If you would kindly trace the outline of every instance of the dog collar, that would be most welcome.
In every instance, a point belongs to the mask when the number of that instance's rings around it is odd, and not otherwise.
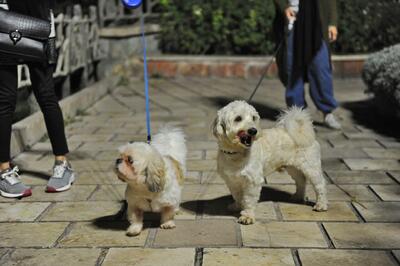
[[[239,152],[225,151],[227,150],[220,149],[221,152],[228,155],[234,155],[239,153]]]

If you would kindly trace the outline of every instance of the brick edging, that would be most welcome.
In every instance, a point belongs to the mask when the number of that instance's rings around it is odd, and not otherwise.
[[[190,76],[197,77],[225,77],[248,78],[255,78],[260,76],[263,72],[267,63],[272,59],[268,56],[262,56],[258,57],[252,56],[205,56],[163,55],[161,56],[152,56],[148,57],[148,67],[150,75],[155,75],[169,78]],[[351,55],[349,56],[333,56],[332,60],[335,77],[343,78],[352,77],[360,77],[364,62],[369,55]],[[277,65],[274,63],[267,72],[267,76],[272,77],[277,77]]]

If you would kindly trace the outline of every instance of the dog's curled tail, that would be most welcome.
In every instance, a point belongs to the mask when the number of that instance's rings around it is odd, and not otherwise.
[[[309,113],[301,108],[297,107],[292,107],[282,113],[278,119],[278,126],[285,128],[289,135],[294,140],[297,145],[304,147],[310,146],[315,140],[315,132],[313,126],[311,117]]]

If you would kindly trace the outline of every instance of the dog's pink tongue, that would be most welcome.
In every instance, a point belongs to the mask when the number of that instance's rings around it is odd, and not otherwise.
[[[242,137],[246,137],[247,136],[246,132],[242,130],[243,131],[239,131],[237,135],[241,138]]]

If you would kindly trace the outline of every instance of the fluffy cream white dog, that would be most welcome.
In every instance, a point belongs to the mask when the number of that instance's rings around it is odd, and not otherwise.
[[[127,187],[125,195],[128,205],[127,213],[128,219],[131,224],[127,230],[127,235],[132,236],[138,235],[142,231],[143,225],[143,211],[161,212],[161,228],[168,229],[175,227],[174,216],[179,209],[181,194],[186,168],[186,158],[187,150],[185,142],[185,137],[182,131],[176,128],[165,127],[156,135],[155,135],[151,144],[136,142],[128,144],[119,148],[121,156],[116,161],[115,170],[119,179],[127,183]]]
[[[297,188],[292,200],[303,201],[305,196],[306,181],[309,180],[315,190],[316,198],[315,211],[327,211],[328,203],[326,195],[326,188],[321,167],[320,145],[316,140],[311,118],[307,112],[299,108],[292,108],[284,113],[279,119],[276,128],[261,130],[260,125],[260,117],[255,108],[244,101],[235,101],[220,109],[213,124],[213,134],[217,138],[219,147],[217,159],[217,169],[219,174],[225,181],[235,201],[229,208],[233,210],[240,210],[241,215],[238,221],[243,224],[252,224],[255,220],[254,212],[260,195],[264,177],[280,169],[285,168],[295,181]]]

